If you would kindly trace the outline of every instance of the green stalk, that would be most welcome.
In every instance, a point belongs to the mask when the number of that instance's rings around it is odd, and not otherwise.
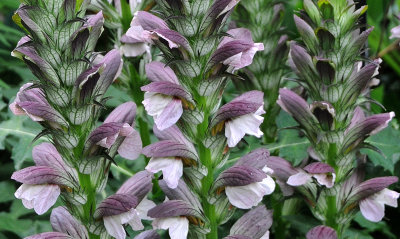
[[[92,219],[92,215],[96,207],[96,194],[95,190],[92,186],[91,182],[90,175],[86,174],[83,174],[78,171],[78,175],[81,188],[85,190],[87,197],[87,201],[83,206],[83,213],[84,213],[83,217],[83,221],[86,222],[90,222]],[[100,236],[90,233],[89,234],[89,239],[98,239],[101,237]]]
[[[202,180],[201,197],[204,211],[210,223],[210,227],[211,231],[206,236],[207,239],[218,239],[218,225],[216,219],[215,206],[209,203],[208,198],[209,192],[213,183],[214,179],[213,174],[214,176],[214,167],[213,162],[211,156],[211,151],[206,147],[204,145],[202,141],[204,138],[207,131],[209,119],[209,114],[206,105],[206,100],[204,97],[200,97],[199,103],[204,107],[199,108],[205,109],[204,118],[203,122],[197,126],[197,136],[198,142],[197,142],[199,149],[199,155],[201,163],[208,169],[208,174]]]

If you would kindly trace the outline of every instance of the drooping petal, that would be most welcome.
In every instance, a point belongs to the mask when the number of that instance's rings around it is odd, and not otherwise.
[[[105,228],[106,228],[108,234],[116,238],[117,239],[125,239],[126,237],[126,233],[124,228],[120,221],[115,219],[111,216],[109,217],[104,217],[103,219]]]
[[[264,134],[259,128],[264,119],[264,118],[258,115],[254,114],[247,114],[237,117],[233,118],[225,123],[225,135],[227,138],[229,147],[235,147],[246,134],[255,136],[259,138]]]
[[[313,176],[309,174],[301,171],[296,174],[293,175],[288,178],[287,183],[288,185],[295,186],[300,186],[305,184],[311,181],[311,178]]]
[[[153,221],[152,225],[154,229],[160,229],[169,230],[169,235],[171,239],[186,239],[188,234],[189,228],[189,222],[187,218],[183,217],[172,217],[170,218],[158,218]]]
[[[133,160],[139,157],[141,153],[142,147],[142,143],[140,135],[136,130],[133,130],[129,135],[125,137],[125,138],[121,144],[118,148],[118,153],[123,157],[130,160]]]
[[[145,92],[144,97],[144,101],[142,102],[147,112],[150,116],[157,117],[162,113],[164,109],[173,99],[173,97],[165,95],[152,92]]]
[[[328,188],[332,188],[334,184],[336,176],[336,174],[334,173],[330,174],[314,174],[313,176],[317,181],[320,185],[323,185],[327,187]]]
[[[145,43],[139,42],[141,43],[130,43],[132,44],[126,43],[120,47],[121,50],[124,56],[129,57],[134,57],[139,56],[143,54],[147,51],[149,50],[149,46]],[[122,43],[122,38],[121,41]]]
[[[53,208],[50,218],[50,220],[53,230],[67,234],[75,238],[80,238],[85,239],[89,237],[88,234],[86,227],[82,225],[79,221],[70,214],[66,208],[62,207],[58,207],[54,209]]]
[[[167,184],[169,188],[175,188],[178,186],[179,180],[182,177],[183,173],[183,164],[181,160],[170,157],[165,157],[167,158],[151,158],[146,168],[149,172],[156,173],[159,171],[163,171],[163,177]]]
[[[397,207],[398,205],[397,201],[400,195],[398,192],[385,188],[377,194],[376,200],[389,206],[393,207]]]
[[[140,219],[152,220],[153,219],[147,216],[148,211],[156,206],[156,205],[153,201],[146,199],[148,198],[143,198],[143,199],[138,205],[136,208],[136,210]]]
[[[157,126],[160,130],[163,130],[173,125],[179,120],[183,113],[183,109],[181,100],[175,99],[168,104],[160,115],[156,118],[155,122]]]
[[[308,239],[337,239],[337,234],[335,230],[329,227],[320,225],[322,226],[313,227],[307,234],[306,237]]]
[[[384,216],[384,212],[385,208],[384,204],[380,203],[372,198],[366,198],[362,200],[361,199],[359,206],[360,206],[360,210],[363,216],[368,220],[374,222],[378,222],[382,220]]]
[[[248,209],[254,206],[257,206],[261,201],[264,195],[270,194],[274,191],[275,187],[275,183],[272,178],[268,176],[268,177],[264,179],[260,182],[253,183],[245,186],[228,186],[225,188],[226,194],[231,204],[239,208],[244,209]]]
[[[29,209],[33,208],[38,215],[44,214],[48,209],[54,205],[57,199],[60,194],[60,190],[59,186],[55,185],[36,185],[22,184],[15,193],[15,197],[23,200],[25,206]]]

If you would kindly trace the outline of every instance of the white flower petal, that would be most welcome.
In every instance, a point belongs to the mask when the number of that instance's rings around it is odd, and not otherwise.
[[[309,174],[304,172],[300,172],[298,173],[293,175],[288,178],[287,183],[288,185],[295,186],[300,186],[305,184],[309,182],[310,181],[312,176]]]
[[[46,187],[41,190],[38,196],[34,200],[33,204],[35,212],[39,215],[41,215],[48,211],[56,202],[60,194],[60,190],[59,186],[55,185],[46,185]]]
[[[124,228],[123,225],[122,225],[119,217],[111,216],[107,216],[109,217],[103,217],[103,219],[104,225],[108,233],[108,234],[117,239],[125,239],[126,237],[126,233]]]
[[[333,187],[335,180],[336,176],[335,173],[330,174],[332,175],[328,174],[313,174],[313,177],[317,180],[320,185],[323,185],[329,188]]]
[[[383,204],[385,204],[392,207],[396,207],[398,206],[397,201],[399,197],[400,194],[397,192],[386,188],[384,189],[378,193],[377,192],[376,198],[375,200]]]
[[[172,96],[163,95],[158,93],[149,92],[145,92],[144,97],[143,104],[147,112],[150,116],[157,117],[161,114],[167,105],[173,100]]]
[[[269,237],[270,233],[269,230],[259,239],[269,239]]]
[[[149,172],[156,173],[161,170],[163,173],[163,178],[166,182],[168,187],[172,188],[176,188],[178,185],[179,180],[183,174],[183,164],[181,160],[173,158],[173,157],[165,158],[151,158],[146,168]]]
[[[135,129],[131,134],[127,136],[121,144],[118,149],[118,153],[123,157],[130,160],[133,160],[139,157],[141,153],[142,147],[142,143],[140,135]]]
[[[168,230],[169,228],[169,234],[171,239],[186,239],[187,237],[188,232],[189,228],[189,222],[187,218],[185,217],[172,217],[168,218],[158,218],[153,221],[152,226],[153,224],[153,229],[161,229]]]
[[[146,43],[128,43],[121,46],[121,50],[124,56],[129,57],[134,57],[139,56],[143,54],[147,51],[148,45],[147,47]]]
[[[359,204],[362,215],[368,220],[373,222],[377,222],[381,221],[384,216],[384,204],[380,203],[373,199],[375,198],[368,197],[368,198],[361,200],[360,204]]]
[[[136,210],[138,214],[141,219],[149,220],[153,220],[153,218],[147,216],[147,212],[151,209],[157,205],[152,201],[148,199],[145,197],[138,205],[136,208]]]
[[[172,126],[179,120],[183,113],[183,109],[181,100],[177,99],[173,99],[164,109],[160,115],[154,117],[155,119],[155,125],[156,123],[158,129],[160,130],[164,130]]]
[[[242,116],[236,117],[230,120],[225,123],[225,135],[227,138],[229,147],[233,147],[243,138],[245,134],[252,135],[257,137],[261,137],[264,133],[259,128],[264,118],[254,113],[248,114]]]
[[[22,200],[23,203],[26,208],[30,209],[34,208],[35,212],[40,215],[46,212],[50,207],[54,205],[60,193],[60,188],[56,185],[34,185],[22,184],[15,193],[15,197]]]
[[[225,188],[226,194],[231,204],[238,208],[244,209],[248,209],[254,206],[257,206],[261,201],[264,195],[270,194],[274,191],[275,187],[275,183],[272,178],[268,176],[268,177],[264,179],[260,182],[256,182],[245,186],[228,186]]]

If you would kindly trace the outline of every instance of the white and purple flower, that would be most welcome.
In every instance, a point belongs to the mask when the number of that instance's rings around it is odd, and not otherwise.
[[[14,172],[11,178],[22,183],[22,184],[15,193],[15,197],[22,200],[24,206],[29,209],[34,209],[36,213],[40,215],[45,213],[48,209],[54,205],[61,192],[61,188],[69,188],[73,187],[74,183],[77,179],[77,175],[76,170],[65,164],[65,163],[56,149],[51,143],[43,143],[33,148],[33,159],[36,165]]]
[[[154,127],[154,133],[161,141],[157,142],[146,147],[142,150],[144,155],[151,158],[146,168],[149,172],[156,173],[162,170],[163,174],[163,177],[167,184],[171,188],[177,188],[179,180],[183,174],[184,163],[190,163],[198,160],[198,155],[192,143],[186,139],[176,126],[172,126],[165,130],[161,131]]]
[[[287,181],[287,184],[291,186],[300,186],[308,183],[312,181],[312,178],[315,178],[319,184],[325,186],[329,188],[333,187],[335,181],[336,175],[334,170],[330,165],[320,162],[316,162],[308,165],[302,169],[298,169],[299,172],[295,174],[290,176]]]
[[[273,170],[268,167],[267,164],[269,154],[268,150],[260,149],[252,152],[242,157],[235,165],[221,173],[216,180],[213,186],[214,189],[225,188],[225,193],[232,205],[238,208],[244,209],[248,209],[258,205],[265,195],[271,194],[275,189],[275,182],[269,174],[273,174]]]
[[[141,90],[145,92],[143,104],[148,114],[154,117],[155,123],[159,130],[164,130],[173,125],[179,120],[182,115],[184,107],[188,108],[193,108],[194,102],[189,92],[181,86],[177,77],[171,68],[160,62],[152,62],[146,65],[146,76],[153,82],[145,86],[141,87]]]
[[[263,108],[264,106],[263,93],[259,91],[251,91],[245,93],[238,97],[237,97],[230,102],[222,106],[218,111],[212,121],[211,125],[213,134],[215,135],[223,129],[225,129],[225,134],[227,141],[229,147],[235,147],[246,134],[255,136],[259,138],[264,134],[259,128],[264,119],[261,115],[265,113]]]

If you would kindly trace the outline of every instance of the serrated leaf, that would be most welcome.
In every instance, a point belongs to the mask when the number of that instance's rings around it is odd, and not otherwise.
[[[362,153],[366,153],[371,161],[372,161],[375,166],[380,166],[394,174],[394,166],[400,159],[400,130],[394,127],[397,123],[396,121],[395,123],[391,123],[388,127],[377,134],[370,137],[366,140],[366,142],[380,149],[385,156],[382,155],[370,149],[365,149],[361,150]]]

